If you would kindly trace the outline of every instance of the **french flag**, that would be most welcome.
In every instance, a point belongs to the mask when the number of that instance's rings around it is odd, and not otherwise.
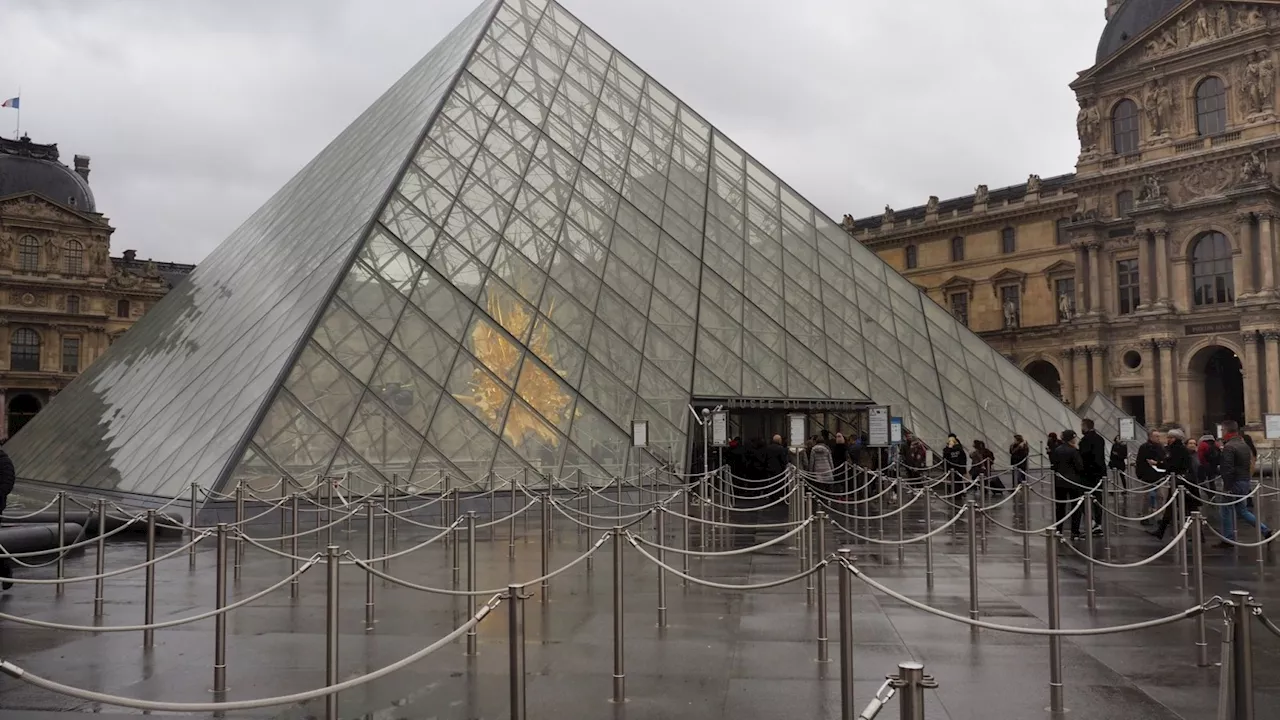
[[[3,103],[0,103],[0,107],[4,107],[18,109],[20,108],[20,97],[15,97],[4,101]]]

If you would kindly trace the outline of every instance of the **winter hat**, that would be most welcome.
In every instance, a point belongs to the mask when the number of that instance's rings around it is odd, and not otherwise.
[[[1069,442],[1072,440],[1076,439],[1077,435],[1075,431],[1070,429],[1066,429],[1061,433],[1060,437],[1063,442]]]
[[[1185,432],[1180,428],[1175,428],[1169,430],[1166,434],[1170,437],[1177,439],[1181,441],[1185,441],[1186,437]]]
[[[1212,435],[1206,433],[1199,438],[1199,442],[1213,442],[1217,439]]]

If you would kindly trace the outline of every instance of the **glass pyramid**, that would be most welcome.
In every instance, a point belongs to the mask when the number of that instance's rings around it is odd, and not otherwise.
[[[523,470],[602,479],[635,470],[639,463],[683,459],[692,397],[836,399],[885,403],[931,445],[951,431],[1003,447],[1016,431],[1031,439],[1078,423],[1071,412],[692,110],[560,6],[545,0],[492,0],[482,5],[254,215],[7,446],[25,479],[159,495],[177,495],[191,482],[222,490],[234,481],[350,474],[369,483],[423,481],[441,474],[478,481]],[[627,429],[634,418],[648,420],[651,447],[642,455],[631,450]]]
[[[1132,417],[1105,395],[1095,391],[1078,410],[1080,417],[1094,420],[1096,430],[1107,440],[1109,452],[1112,439],[1119,435],[1121,418]],[[1135,422],[1134,439],[1126,442],[1132,456],[1147,439],[1148,432],[1144,425]]]

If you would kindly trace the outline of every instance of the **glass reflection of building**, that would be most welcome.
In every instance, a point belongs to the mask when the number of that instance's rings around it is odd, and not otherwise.
[[[372,483],[491,482],[519,473],[575,475],[593,483],[667,462],[685,468],[693,435],[691,404],[743,400],[819,405],[890,404],[912,429],[933,440],[951,429],[1001,445],[1016,431],[1032,437],[1073,422],[1070,413],[723,135],[560,6],[543,0],[487,1],[209,258],[192,279],[206,315],[183,331],[219,351],[212,367],[187,367],[180,356],[162,353],[136,360],[165,320],[164,312],[100,365],[131,361],[131,383],[187,375],[222,392],[173,391],[178,417],[165,426],[180,447],[199,435],[199,460],[177,453],[161,463],[134,456],[142,443],[79,431],[88,453],[105,460],[94,469],[70,469],[47,457],[51,423],[21,441],[20,460],[41,478],[65,469],[74,482],[175,494],[192,480],[208,486],[349,474]],[[52,411],[48,422],[108,418],[126,399],[90,378]],[[626,430],[634,419],[648,421],[650,447],[633,451]],[[267,284],[275,306],[238,291],[247,275]]]

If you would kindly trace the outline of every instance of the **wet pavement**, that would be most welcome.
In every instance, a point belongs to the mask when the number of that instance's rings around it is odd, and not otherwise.
[[[613,704],[612,545],[607,542],[594,557],[552,580],[545,598],[535,585],[526,604],[528,718],[840,718],[837,569],[828,567],[830,662],[818,663],[816,605],[807,602],[804,582],[744,593],[684,584],[668,574],[668,628],[657,627],[657,567],[624,545],[626,704]],[[1043,637],[971,629],[879,594],[855,578],[852,601],[857,710],[861,710],[900,661],[919,660],[940,687],[925,694],[929,720],[1049,717],[1049,642]],[[1217,713],[1219,667],[1196,668],[1195,624],[1188,620],[1152,630],[1070,639],[1062,644],[1066,704],[1071,716],[1097,720],[1211,720]],[[0,656],[34,674],[76,687],[139,699],[179,702],[212,701],[214,620],[208,619],[156,632],[154,648],[144,648],[141,632],[91,634],[0,623]],[[340,717],[472,719],[509,717],[507,610],[502,605],[479,625],[479,655],[469,658],[459,640],[411,667],[340,695]],[[286,587],[229,614],[227,700],[244,700],[303,691],[324,685],[326,572],[321,564],[302,575],[296,601]],[[364,572],[346,565],[340,573],[340,677],[344,679],[390,664],[434,642],[466,620],[466,600],[375,583],[375,626],[366,632]],[[1194,604],[1173,552],[1139,569],[1096,569],[1097,610],[1087,609],[1084,562],[1065,551],[1061,552],[1062,627],[1112,626],[1169,616]],[[900,565],[895,547],[860,544],[829,525],[826,548],[851,547],[857,564],[868,576],[922,603],[963,616],[969,608],[967,528],[935,538],[935,587],[926,588],[924,545],[909,545]],[[1024,572],[1022,538],[991,523],[985,553],[978,554],[982,619],[1006,625],[1047,627],[1045,539],[1031,538],[1032,571]],[[515,558],[509,558],[508,523],[477,533],[478,586],[495,589],[541,575],[539,513],[516,522]],[[157,566],[157,621],[192,616],[213,607],[215,575],[214,542],[202,542],[193,572],[184,553]],[[60,597],[51,586],[21,586],[0,595],[0,612],[57,623],[93,625],[93,582],[70,584]],[[802,568],[792,541],[748,553],[690,561],[693,576],[728,584],[763,583],[795,574]],[[8,677],[0,677],[0,707],[6,720],[59,720],[91,712],[114,718],[136,712],[54,694]],[[1248,589],[1266,608],[1280,588],[1271,556],[1265,581],[1259,581],[1255,551],[1205,551],[1207,596]],[[417,584],[452,587],[452,550],[436,543],[394,560],[388,573]],[[1257,707],[1266,710],[1280,702],[1280,641],[1256,623],[1253,628]],[[106,580],[104,625],[141,623],[145,582],[142,571]],[[240,580],[230,582],[230,602],[255,594],[289,574],[290,562],[248,545]],[[554,570],[579,556],[600,536],[556,514],[549,565]],[[1162,546],[1130,522],[1111,540],[1113,562],[1135,562]],[[708,539],[714,548],[742,548],[779,536],[779,529],[741,529]],[[323,700],[296,706],[226,713],[225,717],[323,717]],[[145,559],[143,544],[133,538],[107,546],[107,569],[133,566]],[[363,557],[366,545],[363,516],[334,531],[334,542]],[[400,522],[394,548],[402,551],[436,533]],[[1218,660],[1223,611],[1208,613],[1210,660]],[[68,577],[94,573],[93,548],[67,561]],[[919,502],[903,525],[908,536],[924,532]],[[279,535],[278,523],[268,518],[252,527],[255,538]],[[1043,527],[1048,510],[1038,500],[1031,506],[1032,527]],[[669,519],[666,543],[681,545],[681,522]],[[1015,526],[1014,504],[1008,502],[992,516]],[[314,535],[299,543],[303,556],[320,550]],[[19,577],[53,577],[52,567],[22,572]],[[897,520],[884,521],[885,538],[897,538]],[[935,527],[947,517],[940,502],[933,512]],[[898,717],[897,699],[879,717]],[[182,543],[164,539],[160,555]],[[734,518],[738,522],[759,522],[750,512]],[[680,557],[670,552],[667,563],[680,568]],[[489,502],[471,506],[487,515]]]

